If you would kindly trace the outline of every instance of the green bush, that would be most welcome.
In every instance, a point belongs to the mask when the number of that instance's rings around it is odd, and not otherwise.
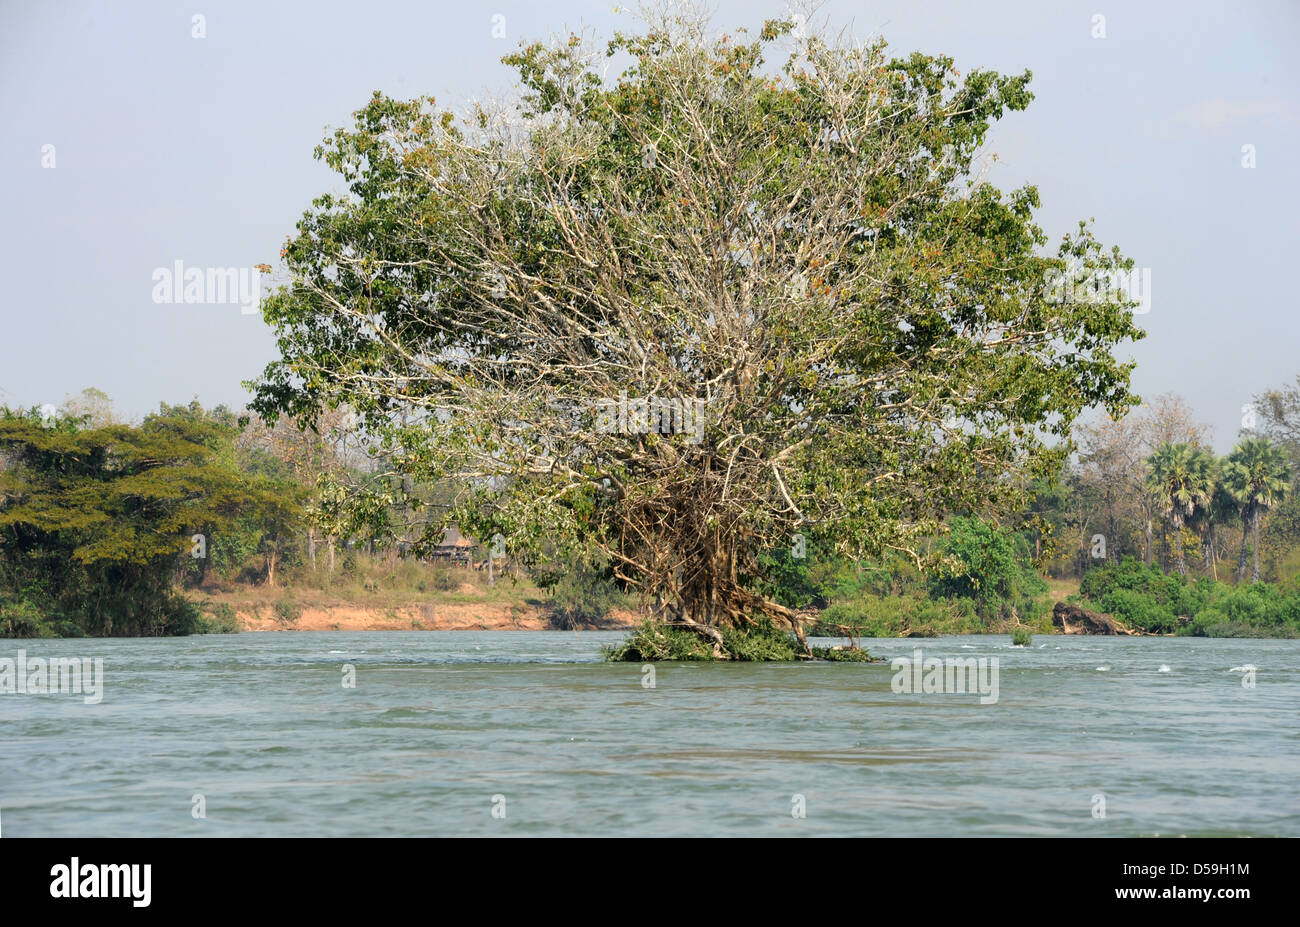
[[[607,561],[597,556],[588,557],[569,556],[540,561],[531,565],[528,570],[537,585],[550,595],[546,605],[553,627],[568,630],[593,624],[605,619],[613,608],[624,603],[625,597],[617,584]]]
[[[1034,600],[1046,592],[1047,586],[1032,568],[1024,539],[1018,534],[990,525],[978,518],[963,516],[952,519],[949,532],[936,547],[947,567],[930,577],[928,585],[931,597],[965,600],[973,602],[975,614],[985,623],[1030,614],[1040,607]]]
[[[691,631],[654,622],[645,622],[625,641],[620,644],[603,648],[607,662],[713,661],[712,646],[699,635]]]
[[[274,604],[273,608],[275,620],[282,625],[290,625],[299,620],[303,611],[301,604],[290,594],[286,594]]]
[[[550,598],[547,604],[553,626],[562,629],[572,629],[601,621],[607,617],[612,609],[623,602],[623,595],[609,579],[595,572],[580,570],[565,575],[549,589]]]
[[[646,622],[621,644],[603,649],[609,662],[710,661],[715,660],[712,643],[693,631],[660,623]],[[762,619],[754,627],[721,629],[723,649],[727,659],[740,662],[790,662],[803,659],[802,649],[792,633],[775,625],[768,619]],[[874,658],[864,650],[853,648],[819,648],[812,648],[814,658],[847,662],[872,662]]]
[[[883,662],[883,658],[875,658],[867,650],[857,647],[838,647],[811,647],[813,654],[818,659],[834,662]]]
[[[1152,595],[1129,589],[1117,588],[1107,593],[1100,601],[1101,610],[1113,616],[1128,627],[1152,633],[1164,633],[1172,631],[1177,627],[1177,618],[1167,606],[1163,605]]]
[[[200,634],[219,633],[237,633],[242,629],[236,612],[230,604],[222,602],[208,605],[208,615],[201,614],[196,625],[195,632]]]
[[[856,598],[834,602],[820,612],[817,623],[809,632],[817,636],[842,637],[848,634],[863,637],[893,637],[920,629],[941,633],[961,633],[983,630],[983,625],[971,600],[957,599],[932,600],[917,590],[903,595],[861,595]]]
[[[1104,611],[1136,629],[1159,633],[1173,632],[1209,637],[1274,636],[1290,637],[1300,633],[1300,592],[1285,590],[1275,584],[1263,583],[1233,585],[1204,578],[1190,581],[1176,574],[1165,574],[1153,565],[1148,567],[1130,557],[1121,562],[1103,564],[1088,571],[1081,581],[1080,590],[1084,605]]]
[[[44,617],[34,603],[26,598],[0,600],[0,637],[15,638],[44,638],[58,636],[53,624]]]

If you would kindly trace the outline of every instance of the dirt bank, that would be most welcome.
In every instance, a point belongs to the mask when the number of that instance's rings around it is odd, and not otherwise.
[[[493,603],[453,604],[414,605],[395,608],[378,608],[347,604],[329,605],[305,605],[296,620],[284,621],[272,607],[248,605],[236,608],[242,628],[247,631],[296,630],[312,631],[409,630],[545,630],[553,627],[550,616],[536,607]],[[632,627],[640,622],[635,612],[615,611],[598,627],[614,630]]]

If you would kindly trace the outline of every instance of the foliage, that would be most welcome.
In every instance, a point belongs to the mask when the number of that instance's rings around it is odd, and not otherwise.
[[[1199,511],[1207,508],[1213,497],[1218,477],[1218,466],[1213,456],[1205,450],[1187,443],[1163,443],[1158,446],[1148,461],[1147,487],[1155,500],[1161,513],[1171,518],[1175,537],[1177,572],[1186,576],[1186,569],[1182,533],[1183,525]]]
[[[1193,582],[1175,574],[1165,574],[1154,566],[1145,567],[1133,558],[1126,558],[1118,564],[1110,564],[1088,571],[1080,585],[1080,593],[1086,605],[1107,613],[1134,629],[1155,633],[1176,633],[1203,636],[1294,636],[1300,632],[1300,590],[1263,582],[1234,585],[1202,578]]]
[[[685,629],[664,624],[646,621],[624,643],[604,648],[606,659],[611,662],[714,661],[711,645],[700,635]]]
[[[230,604],[222,602],[214,604],[205,610],[207,613],[201,615],[196,625],[195,633],[205,634],[214,633],[237,633],[241,631],[241,625],[237,614]]]
[[[625,597],[615,582],[608,562],[599,557],[580,557],[569,555],[556,559],[537,561],[528,570],[537,585],[549,594],[547,605],[553,627],[568,630],[596,624],[607,618],[612,608],[625,603]]]
[[[37,604],[27,598],[12,597],[0,599],[0,637],[25,638],[39,638],[59,636],[55,629],[43,615]]]
[[[514,115],[480,109],[462,121],[427,97],[403,102],[377,94],[316,150],[347,191],[317,198],[283,251],[292,283],[265,301],[264,317],[276,328],[281,355],[256,386],[255,409],[269,422],[283,413],[308,422],[322,409],[348,404],[391,449],[394,469],[422,484],[448,479],[459,488],[454,517],[497,523],[513,553],[536,551],[544,543],[605,553],[618,577],[678,615],[711,626],[743,626],[760,614],[784,619],[809,594],[798,565],[762,553],[787,548],[796,532],[853,561],[917,548],[952,511],[1017,509],[1029,479],[1050,475],[1067,455],[1070,426],[1083,409],[1100,403],[1117,416],[1134,401],[1115,346],[1140,337],[1126,299],[1070,301],[1056,297],[1047,281],[1066,272],[1112,274],[1133,264],[1082,227],[1051,254],[1032,216],[1040,201],[1033,186],[1003,193],[984,181],[973,163],[994,121],[1029,104],[1029,74],[959,73],[947,56],[890,56],[884,43],[792,36],[790,23],[768,22],[758,36],[707,35],[707,24],[669,13],[638,35],[617,34],[602,53],[574,38],[555,47],[527,45],[504,60],[518,69],[525,100]],[[648,421],[647,398],[688,401],[692,421]],[[633,400],[628,427],[612,427],[610,403]],[[610,82],[603,67],[622,54],[631,64]]]
[[[934,601],[921,592],[914,591],[906,594],[881,596],[869,594],[834,601],[820,613],[811,633],[821,636],[890,637],[905,636],[914,632],[935,633],[967,633],[988,630],[975,616],[970,600]]]
[[[297,622],[301,618],[303,611],[301,604],[291,594],[287,594],[275,602],[273,609],[275,620],[282,625],[290,625]]]
[[[974,601],[976,614],[985,621],[1010,618],[1013,613],[1032,613],[1034,597],[1046,592],[1046,585],[1031,567],[1023,538],[974,517],[963,516],[952,519],[949,532],[937,545],[944,567],[929,580],[930,594],[937,598],[964,598]]]
[[[1223,465],[1223,484],[1228,493],[1241,509],[1244,528],[1238,571],[1238,580],[1244,580],[1249,537],[1254,536],[1254,550],[1252,580],[1258,581],[1260,577],[1258,536],[1260,520],[1264,512],[1280,503],[1286,496],[1290,488],[1291,473],[1284,451],[1266,438],[1246,438],[1238,444]]]
[[[248,478],[221,450],[229,445],[230,427],[209,419],[164,411],[136,427],[117,425],[85,429],[80,419],[65,417],[45,422],[33,411],[0,409],[0,453],[6,464],[0,475],[0,593],[27,601],[43,615],[44,627],[65,630],[71,625],[89,635],[187,634],[195,630],[199,612],[174,590],[173,579],[189,558],[192,534],[218,534],[244,514],[256,510],[288,511],[290,503],[276,487]]]
[[[646,622],[625,641],[618,645],[605,648],[606,659],[612,662],[712,661],[714,656],[711,645],[701,636],[689,630],[657,622]],[[722,630],[724,659],[740,662],[788,662],[806,658],[800,644],[789,632],[775,626],[770,620],[760,619],[754,626],[745,628],[726,628]],[[874,662],[869,653],[857,648],[819,648],[813,648],[812,655],[819,659],[848,662]]]

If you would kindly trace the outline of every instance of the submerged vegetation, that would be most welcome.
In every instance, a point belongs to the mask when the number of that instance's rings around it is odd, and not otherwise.
[[[716,650],[710,641],[693,631],[658,622],[646,622],[624,642],[604,649],[607,660],[614,662],[707,661],[726,660],[742,662],[786,662],[804,659],[815,659],[846,662],[877,662],[866,650],[853,646],[811,647],[806,650],[792,633],[773,625],[770,620],[761,620],[755,626],[747,628],[723,628],[720,648]]]

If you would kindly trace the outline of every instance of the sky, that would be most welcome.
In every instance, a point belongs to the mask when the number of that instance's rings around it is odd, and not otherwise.
[[[397,98],[432,93],[441,105],[459,109],[475,99],[510,94],[513,74],[499,59],[520,43],[585,29],[603,38],[637,21],[611,2],[209,2],[0,2],[0,277],[10,289],[0,299],[0,406],[57,405],[88,386],[105,391],[126,419],[137,420],[164,402],[242,407],[249,395],[242,386],[277,356],[273,333],[258,314],[234,303],[157,302],[159,269],[276,266],[281,245],[313,198],[341,187],[311,153],[378,89]],[[1261,391],[1294,382],[1300,371],[1300,313],[1286,274],[1293,271],[1300,232],[1300,0],[1222,2],[1105,0],[992,0],[969,2],[831,0],[816,15],[865,38],[881,34],[896,53],[951,54],[960,70],[1032,71],[1033,104],[995,124],[984,150],[998,157],[986,178],[1004,190],[1033,182],[1043,198],[1037,221],[1054,241],[1090,217],[1101,241],[1118,246],[1151,274],[1150,310],[1138,318],[1148,337],[1118,352],[1137,361],[1133,387],[1145,397],[1177,392],[1213,430],[1215,449],[1226,452],[1236,438],[1246,404]],[[790,15],[784,0],[710,3],[719,32]]]

